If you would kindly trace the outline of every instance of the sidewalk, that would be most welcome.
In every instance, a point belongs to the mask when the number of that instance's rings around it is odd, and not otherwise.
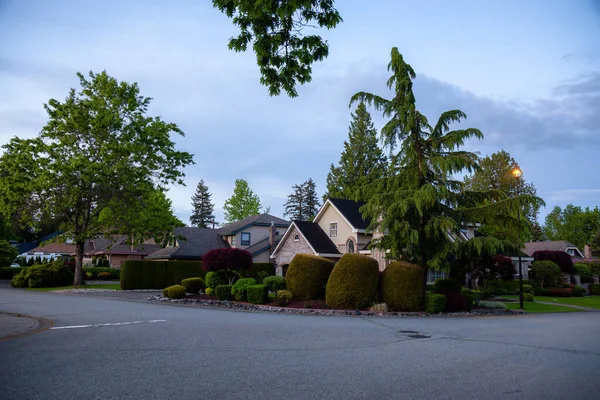
[[[572,308],[590,312],[600,312],[600,309],[585,307],[576,305],[560,303],[552,302],[547,302],[539,301],[535,300],[535,303],[541,304],[558,306]]]
[[[40,325],[37,319],[24,316],[20,316],[17,314],[0,313],[0,339],[8,337],[21,335],[21,334],[36,330]]]

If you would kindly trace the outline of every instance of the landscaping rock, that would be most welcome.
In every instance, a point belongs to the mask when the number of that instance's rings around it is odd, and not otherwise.
[[[50,293],[71,293],[75,294],[92,293],[119,292],[124,292],[120,290],[110,289],[104,289],[96,288],[98,289],[90,288],[80,288],[78,289],[63,289],[50,291]],[[128,290],[125,292],[156,292],[156,289],[138,289],[136,290]]]

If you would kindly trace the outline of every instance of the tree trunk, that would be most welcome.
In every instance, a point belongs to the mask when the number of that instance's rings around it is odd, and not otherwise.
[[[81,286],[83,283],[83,273],[82,269],[83,259],[85,247],[84,248],[85,242],[83,241],[76,241],[76,260],[74,277],[74,281],[73,286]]]

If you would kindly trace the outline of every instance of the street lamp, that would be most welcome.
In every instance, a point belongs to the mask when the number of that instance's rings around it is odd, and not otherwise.
[[[523,290],[522,260],[521,253],[523,249],[519,248],[518,253],[519,279],[519,286],[520,290],[519,299],[520,309],[524,309]],[[520,186],[521,178],[523,174],[522,170],[517,166],[515,166],[512,171],[512,175],[514,176],[517,181],[517,196],[520,196]],[[518,211],[518,231],[519,243],[521,236],[521,224],[520,220],[521,216],[521,209],[520,200],[519,198]]]

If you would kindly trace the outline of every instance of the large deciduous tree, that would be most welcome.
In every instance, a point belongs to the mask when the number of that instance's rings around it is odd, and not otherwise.
[[[588,207],[584,208],[569,203],[564,209],[558,206],[554,207],[552,211],[545,218],[544,232],[548,239],[553,240],[566,240],[574,244],[582,250],[586,244],[591,244],[596,236],[600,234],[600,208],[596,207],[592,209]]]
[[[214,205],[211,201],[211,195],[202,178],[198,183],[195,194],[192,197],[192,205],[193,209],[190,218],[191,225],[197,227],[208,228],[215,218],[214,213]]]
[[[342,20],[332,0],[260,0],[213,0],[213,6],[228,16],[240,29],[239,35],[230,39],[229,48],[238,52],[247,51],[248,45],[252,45],[262,77],[259,81],[269,88],[270,95],[279,95],[282,89],[291,97],[297,96],[296,85],[312,81],[312,63],[327,58],[329,51],[328,43],[316,34],[304,35],[303,30],[320,27],[329,29],[335,28]]]
[[[164,190],[168,184],[183,184],[183,168],[193,162],[191,154],[176,150],[170,134],[184,135],[176,124],[163,121],[158,117],[149,117],[147,113],[151,98],[142,96],[136,83],[119,82],[104,72],[98,74],[90,72],[88,78],[78,72],[81,90],[71,89],[64,102],[52,99],[44,106],[49,118],[38,137],[31,139],[13,138],[4,148],[4,153],[0,160],[0,208],[8,215],[19,214],[19,224],[30,223],[42,215],[64,216],[64,226],[76,244],[76,263],[74,285],[82,284],[82,263],[85,241],[99,234],[122,230],[121,221],[126,221],[128,225],[137,219],[129,215],[138,213],[140,202],[152,192]],[[171,220],[165,225],[159,223],[153,227],[160,231],[168,230]],[[137,226],[144,236],[151,233],[143,226]],[[109,222],[103,212],[113,216]],[[127,225],[129,232],[134,226]]]
[[[260,213],[261,205],[259,197],[252,190],[249,186],[247,181],[243,179],[236,179],[233,195],[225,201],[224,208],[224,214],[226,222],[229,223],[249,217]]]
[[[451,130],[450,125],[467,117],[461,110],[452,110],[442,113],[435,125],[431,125],[426,117],[417,109],[412,87],[416,72],[406,63],[397,48],[393,48],[388,69],[392,74],[386,84],[394,93],[392,100],[366,92],[355,93],[350,103],[363,102],[382,112],[384,118],[389,119],[380,132],[385,146],[390,149],[391,157],[390,175],[377,180],[363,189],[368,202],[362,209],[363,215],[371,221],[371,228],[386,233],[383,237],[372,242],[373,246],[388,250],[390,258],[401,258],[419,265],[425,269],[448,269],[453,255],[468,251],[474,254],[492,254],[512,243],[507,240],[500,240],[492,236],[479,237],[463,242],[449,238],[463,227],[462,223],[475,222],[485,223],[490,215],[505,223],[514,225],[519,222],[516,215],[519,201],[531,201],[531,196],[524,195],[510,198],[501,190],[472,191],[465,189],[463,183],[454,178],[457,174],[475,171],[478,167],[476,154],[459,149],[468,139],[484,137],[478,129],[470,128]]]
[[[349,129],[348,140],[344,142],[344,148],[337,166],[331,164],[327,179],[327,192],[324,196],[324,200],[330,197],[362,201],[367,200],[360,197],[360,188],[369,183],[383,177],[387,167],[387,160],[377,142],[377,131],[367,110],[365,104],[361,102],[353,114]]]

